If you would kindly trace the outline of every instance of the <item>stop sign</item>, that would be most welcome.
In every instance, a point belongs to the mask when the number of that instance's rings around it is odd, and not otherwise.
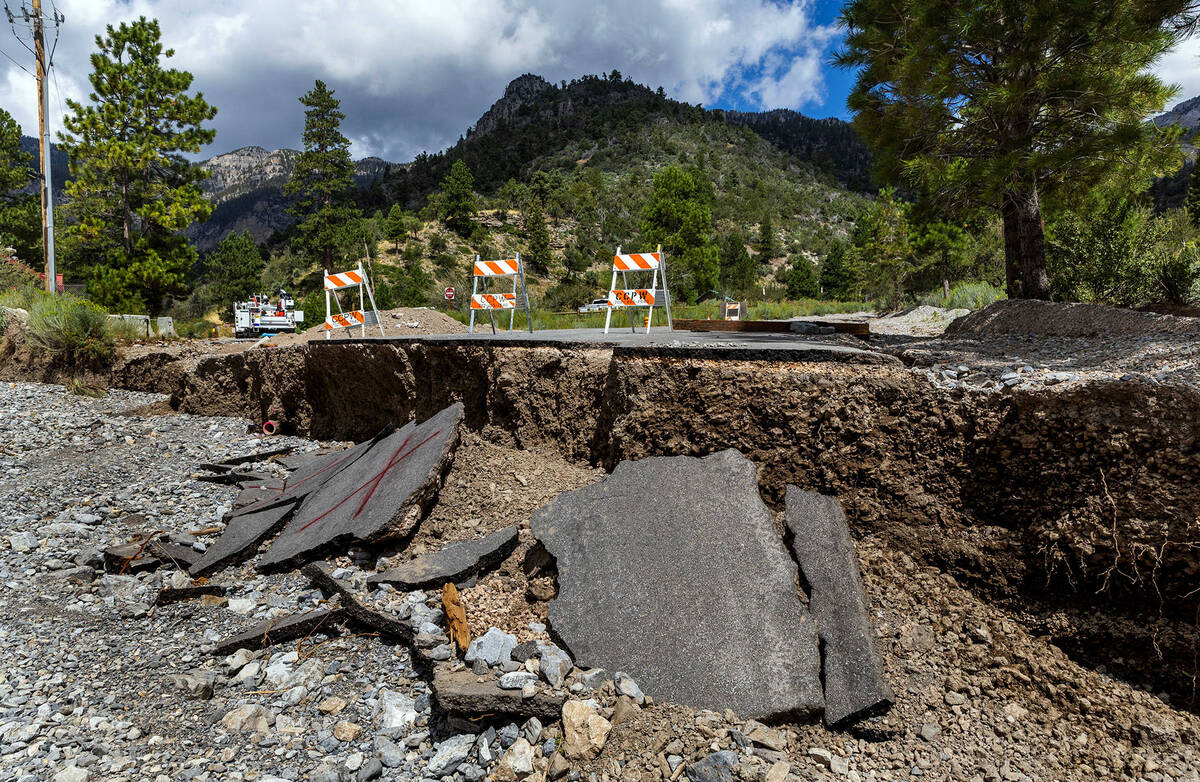
[[[444,291],[444,296],[447,301],[452,301],[455,297],[455,289],[452,287],[446,287]]]

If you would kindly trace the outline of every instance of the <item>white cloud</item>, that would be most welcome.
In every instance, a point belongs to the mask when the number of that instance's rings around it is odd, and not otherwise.
[[[682,101],[711,103],[720,99],[764,107],[802,108],[822,99],[821,63],[835,30],[813,25],[810,0],[783,5],[771,0],[622,0],[600,4],[590,0],[417,0],[358,2],[351,0],[263,0],[251,5],[239,0],[57,0],[66,18],[56,57],[59,87],[64,95],[78,99],[87,94],[88,57],[105,24],[144,15],[160,19],[165,44],[177,50],[172,63],[195,74],[195,86],[220,110],[212,153],[248,144],[297,146],[303,115],[297,99],[318,77],[328,82],[342,101],[347,135],[355,140],[355,154],[376,154],[402,162],[422,150],[437,150],[454,141],[501,93],[508,80],[529,71],[553,81],[616,69],[642,83],[663,87]],[[0,101],[30,133],[37,122],[30,78],[6,61]],[[0,48],[16,57],[27,54],[9,37]]]
[[[1172,104],[1165,107],[1169,109],[1176,103],[1200,96],[1200,34],[1178,43],[1174,49],[1162,58],[1158,65],[1153,69],[1156,75],[1165,82],[1177,85],[1181,88]]]

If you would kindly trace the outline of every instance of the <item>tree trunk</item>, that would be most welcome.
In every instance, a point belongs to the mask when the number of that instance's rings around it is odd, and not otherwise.
[[[947,253],[943,251],[941,258],[941,279],[944,299],[948,299],[950,294],[950,283],[948,277],[948,262]]]
[[[1049,299],[1050,295],[1045,256],[1044,229],[1040,215],[1040,206],[1036,185],[1030,184],[1016,186],[1004,194],[1001,205],[1004,228],[1007,294],[1011,298]]]

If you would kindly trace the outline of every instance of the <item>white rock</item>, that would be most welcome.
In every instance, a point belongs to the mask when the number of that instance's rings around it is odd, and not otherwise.
[[[76,766],[68,766],[54,775],[53,782],[89,782],[90,774],[87,769]]]
[[[257,607],[257,602],[249,598],[229,598],[226,608],[233,612],[242,615],[250,615]]]
[[[476,739],[475,734],[462,734],[451,738],[438,744],[428,763],[427,770],[430,776],[439,777],[448,775],[457,769],[467,758]]]
[[[533,748],[525,738],[519,737],[501,757],[501,765],[510,769],[516,776],[521,777],[533,772]]]
[[[221,724],[228,729],[234,731],[248,731],[265,733],[275,722],[277,716],[260,705],[251,704],[236,708],[226,713],[221,720]]]
[[[378,703],[375,710],[378,729],[384,732],[406,731],[414,726],[417,715],[414,699],[406,694],[384,689],[380,691]]]

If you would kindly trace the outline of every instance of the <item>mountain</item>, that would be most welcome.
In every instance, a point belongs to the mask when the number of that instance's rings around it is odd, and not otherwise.
[[[257,242],[264,242],[274,233],[286,230],[294,221],[287,212],[292,200],[283,194],[283,188],[294,169],[299,151],[285,148],[272,151],[256,146],[248,146],[200,162],[200,167],[209,172],[209,177],[200,183],[200,187],[214,205],[214,212],[207,221],[190,226],[185,232],[201,251],[212,249],[230,232],[249,231]],[[354,184],[364,188],[387,173],[393,164],[376,157],[368,157],[355,162]]]
[[[1192,172],[1197,163],[1197,146],[1200,146],[1200,95],[1178,104],[1168,111],[1150,120],[1156,125],[1162,127],[1178,124],[1184,128],[1183,147],[1187,159],[1183,167],[1173,175],[1156,180],[1151,186],[1150,191],[1156,205],[1161,209],[1182,207]]]
[[[1175,124],[1183,126],[1187,131],[1189,136],[1193,136],[1200,125],[1200,95],[1178,104],[1168,111],[1150,120],[1157,126],[1164,127]]]
[[[870,152],[847,123],[836,119],[816,120],[791,111],[779,110],[761,114],[704,109],[667,98],[661,88],[656,91],[623,78],[615,71],[608,76],[588,76],[555,85],[533,74],[525,74],[510,82],[503,95],[453,147],[435,155],[421,155],[411,164],[392,172],[385,182],[390,196],[410,207],[418,207],[448,172],[453,161],[463,159],[474,173],[477,188],[489,193],[511,178],[524,179],[533,171],[561,167],[566,150],[579,153],[572,161],[586,161],[588,165],[607,165],[610,170],[637,159],[634,137],[654,128],[723,124],[746,128],[787,155],[789,162],[806,166],[814,176],[823,176],[842,188],[858,191],[870,190]]]
[[[711,167],[721,196],[744,192],[754,195],[715,205],[714,217],[775,209],[814,213],[839,207],[839,193],[870,191],[870,153],[848,124],[837,119],[817,120],[786,109],[763,113],[711,111],[667,98],[664,92],[633,83],[615,71],[607,76],[588,76],[555,85],[534,74],[519,75],[453,146],[437,154],[421,154],[412,162],[397,166],[372,157],[357,162],[356,182],[361,187],[359,201],[369,212],[395,202],[419,210],[445,177],[454,161],[462,158],[474,174],[477,192],[493,194],[509,180],[526,181],[538,170],[564,176],[583,167],[598,169],[605,177],[633,176],[644,185],[657,167],[673,163]],[[230,231],[247,230],[260,242],[292,225],[282,188],[293,168],[297,151],[245,147],[201,162],[212,175],[202,186],[215,205],[212,217],[186,231],[203,251],[213,247]]]
[[[67,153],[51,142],[51,171],[53,191],[56,200],[61,197],[64,184],[70,177]],[[37,138],[23,135],[20,139],[20,149],[33,157],[31,164],[37,173],[41,171],[39,142]],[[36,192],[40,186],[36,181],[25,187],[25,192]]]

